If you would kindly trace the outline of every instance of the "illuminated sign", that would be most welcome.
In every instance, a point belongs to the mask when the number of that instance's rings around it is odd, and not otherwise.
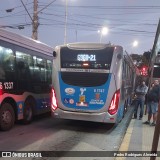
[[[77,61],[96,61],[96,55],[90,54],[92,55],[86,54],[78,54],[77,57]]]

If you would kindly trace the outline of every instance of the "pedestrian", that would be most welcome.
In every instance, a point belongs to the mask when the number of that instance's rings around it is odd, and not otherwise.
[[[140,105],[140,109],[139,120],[141,120],[143,116],[144,105],[145,101],[145,95],[147,94],[148,88],[146,85],[144,80],[142,81],[141,81],[139,85],[137,87],[135,91],[136,97],[135,102],[134,117],[132,118],[137,119],[137,114],[138,108]]]
[[[154,126],[156,125],[157,115],[158,110],[158,106],[160,95],[160,89],[159,82],[158,80],[154,80],[154,84],[152,84],[152,85],[149,91],[148,90],[147,101],[147,107],[148,115],[148,119],[145,123],[144,121],[144,124],[151,124],[149,125]],[[150,122],[152,117],[153,115],[153,121],[152,123]]]

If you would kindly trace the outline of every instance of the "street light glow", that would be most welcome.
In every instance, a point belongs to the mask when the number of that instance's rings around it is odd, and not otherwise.
[[[106,27],[104,27],[100,30],[98,30],[98,33],[100,33],[100,43],[102,40],[102,36],[107,35],[109,31],[110,30]]]
[[[103,35],[106,35],[108,32],[108,28],[107,27],[103,27],[101,31],[102,36]]]
[[[136,39],[133,43],[133,47],[137,47],[138,45],[138,41]]]

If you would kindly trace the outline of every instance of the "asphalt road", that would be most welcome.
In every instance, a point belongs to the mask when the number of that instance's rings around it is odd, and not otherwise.
[[[112,157],[106,158],[106,154],[108,154],[111,152],[102,152],[105,151],[117,151],[121,143],[126,130],[130,121],[133,110],[131,106],[123,119],[117,126],[115,126],[108,124],[95,123],[91,122],[78,121],[70,120],[54,119],[49,115],[45,115],[37,117],[35,119],[31,124],[27,125],[23,125],[19,123],[14,126],[10,131],[4,132],[0,132],[0,151],[49,151],[50,154],[56,151],[74,151],[68,153],[71,153],[71,157],[65,156],[67,157],[44,157],[39,159],[53,159],[68,160],[75,159],[79,160],[80,159],[84,159],[88,160],[89,159],[94,160],[98,159],[103,160],[103,159],[108,160],[115,159]],[[74,158],[74,154],[78,154],[78,156]],[[92,158],[90,154],[94,154]],[[16,159],[22,159],[20,158],[13,158]],[[81,157],[79,157],[79,153],[80,155],[81,153]],[[34,157],[29,159],[35,159]],[[88,151],[90,151],[88,156]]]

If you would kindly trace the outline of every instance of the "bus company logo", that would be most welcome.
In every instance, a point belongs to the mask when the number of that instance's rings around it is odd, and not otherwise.
[[[85,90],[86,92],[86,88],[80,88],[80,93],[81,91],[80,95],[83,95],[84,93]]]
[[[73,88],[66,88],[65,91],[67,94],[71,94],[70,95],[75,93],[75,89]]]
[[[69,98],[64,98],[64,103],[67,104],[69,103]]]
[[[100,100],[100,93],[95,93],[95,100]]]
[[[12,157],[12,153],[10,152],[2,152],[2,157]]]
[[[70,104],[74,104],[74,100],[72,99],[70,99],[69,102]]]

